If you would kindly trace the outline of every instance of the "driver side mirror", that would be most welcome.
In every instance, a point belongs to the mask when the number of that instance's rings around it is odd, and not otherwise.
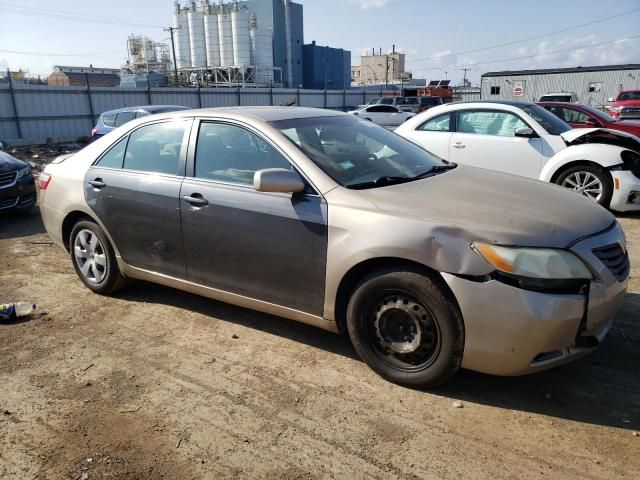
[[[253,186],[256,191],[265,192],[294,193],[302,192],[305,188],[305,184],[303,180],[297,172],[291,170],[279,168],[257,170],[254,174]]]
[[[527,128],[522,128],[518,129],[514,132],[516,137],[531,138],[537,137],[537,134],[532,130],[534,129],[530,128],[526,127]]]

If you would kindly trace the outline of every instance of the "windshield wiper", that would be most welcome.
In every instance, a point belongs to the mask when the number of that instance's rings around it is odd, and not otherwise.
[[[456,168],[458,164],[450,162],[450,163],[440,165],[436,165],[432,167],[428,170],[411,178],[413,180],[424,178],[440,173]]]
[[[362,189],[393,185],[403,183],[414,180],[414,177],[387,176],[383,176],[374,180],[358,183],[350,184],[346,184],[345,187],[352,189]]]

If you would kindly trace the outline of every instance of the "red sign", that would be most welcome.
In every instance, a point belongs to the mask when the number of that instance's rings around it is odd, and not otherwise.
[[[514,86],[513,92],[514,96],[518,97],[523,96],[524,92],[524,89],[520,86],[516,86],[515,88]]]

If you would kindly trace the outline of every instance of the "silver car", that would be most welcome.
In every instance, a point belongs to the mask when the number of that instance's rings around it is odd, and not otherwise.
[[[39,178],[43,220],[51,237],[67,251],[82,283],[98,294],[111,294],[129,279],[142,279],[295,320],[335,332],[348,332],[358,355],[385,379],[407,386],[432,387],[449,379],[460,367],[498,375],[518,375],[542,370],[577,358],[594,350],[608,332],[626,289],[629,266],[624,234],[613,216],[593,202],[561,188],[528,179],[444,162],[412,143],[380,127],[347,114],[307,108],[249,107],[197,110],[160,114],[130,122],[70,157],[60,157]]]

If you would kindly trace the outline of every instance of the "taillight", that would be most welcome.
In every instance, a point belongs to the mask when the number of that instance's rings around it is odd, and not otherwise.
[[[49,173],[41,172],[38,178],[38,185],[40,190],[46,190],[51,180],[52,176]]]
[[[96,135],[98,131],[97,128],[93,128],[91,132],[91,135],[92,137]]]

